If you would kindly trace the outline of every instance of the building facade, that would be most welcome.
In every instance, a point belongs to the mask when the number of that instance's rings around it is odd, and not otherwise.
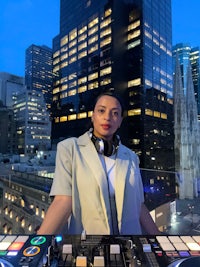
[[[13,104],[13,93],[24,90],[24,77],[18,76],[5,72],[0,72],[0,99],[2,102],[4,106],[9,107],[11,108]]]
[[[173,69],[175,73],[175,69],[176,55],[178,55],[181,71],[184,93],[186,96],[187,76],[187,69],[189,65],[191,66],[192,74],[192,79],[194,87],[194,93],[197,104],[198,116],[199,119],[200,117],[200,51],[199,47],[196,47],[192,48],[190,44],[186,43],[180,43],[173,46],[173,51],[172,49],[173,55]]]
[[[22,92],[20,92],[14,96],[14,103],[13,107],[16,124],[17,132],[17,137],[18,153],[27,155],[34,154],[39,150],[49,150],[51,147],[51,124],[49,112],[46,108],[46,103],[44,99],[44,96],[42,92],[28,89],[26,89]]]
[[[1,171],[0,180],[0,232],[6,234],[34,234],[41,224],[47,210],[51,201],[49,194],[50,187],[52,179],[44,178],[32,173],[20,172],[16,171],[3,176]]]
[[[53,121],[52,130],[52,137],[55,142],[70,136],[78,136],[90,127],[90,123],[94,99],[101,91],[113,90],[121,96],[125,103],[126,115],[120,131],[120,135],[123,143],[135,151],[140,157],[141,167],[153,169],[168,170],[173,170],[174,166],[173,145],[173,103],[172,99],[173,91],[172,87],[171,20],[171,1],[165,0],[161,1],[157,0],[150,1],[146,0],[140,1],[136,0],[128,1],[122,0],[116,1],[104,0],[99,2],[92,0],[84,1],[76,0],[69,2],[61,0],[60,11],[60,32],[53,40],[53,91],[52,114]]]
[[[32,90],[41,92],[43,93],[47,108],[50,109],[51,105],[52,97],[52,49],[46,46],[40,46],[32,44],[33,45],[29,46],[26,50],[25,59],[25,83],[27,88]]]
[[[17,141],[16,128],[16,124],[14,118],[14,113],[12,109],[10,108],[8,108],[0,104],[0,153],[3,154],[13,154],[17,153]]]

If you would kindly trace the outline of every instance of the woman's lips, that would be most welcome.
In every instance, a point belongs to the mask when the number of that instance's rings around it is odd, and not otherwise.
[[[111,128],[112,127],[108,124],[104,124],[102,125],[101,125],[104,130],[107,130]]]

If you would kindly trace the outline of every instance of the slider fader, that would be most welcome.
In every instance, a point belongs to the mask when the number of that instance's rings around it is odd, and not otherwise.
[[[196,267],[200,266],[200,236],[124,236],[113,236],[85,235],[67,235],[63,236],[33,235],[0,235],[0,267],[69,267],[145,267]]]

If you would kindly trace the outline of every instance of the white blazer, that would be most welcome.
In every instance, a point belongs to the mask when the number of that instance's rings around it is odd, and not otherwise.
[[[109,195],[107,181],[107,177],[98,154],[89,136],[89,132],[87,132],[78,138],[70,138],[58,143],[57,150],[55,175],[50,194],[51,196],[60,195],[67,195],[72,196],[72,213],[69,228],[69,234],[80,234],[83,229],[89,234],[111,234],[111,215],[109,199]],[[141,229],[139,220],[141,204],[144,200],[143,187],[139,166],[139,161],[137,155],[125,146],[120,143],[117,153],[115,169],[115,194],[118,222],[118,226],[120,234],[141,234]]]

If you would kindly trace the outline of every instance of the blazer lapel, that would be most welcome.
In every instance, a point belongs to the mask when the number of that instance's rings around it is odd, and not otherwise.
[[[121,228],[122,218],[123,206],[125,190],[125,186],[128,172],[130,171],[130,162],[128,152],[123,145],[120,145],[118,149],[116,161],[116,171],[115,190],[115,195],[116,205],[118,217],[118,223],[119,231]]]
[[[78,144],[83,155],[85,160],[90,168],[93,176],[94,176],[99,186],[100,190],[101,202],[107,223],[109,226],[108,219],[108,214],[110,214],[110,210],[109,197],[107,179],[106,173],[103,167],[100,159],[93,144],[90,140],[90,139],[87,132],[86,134],[85,134],[78,138]]]

